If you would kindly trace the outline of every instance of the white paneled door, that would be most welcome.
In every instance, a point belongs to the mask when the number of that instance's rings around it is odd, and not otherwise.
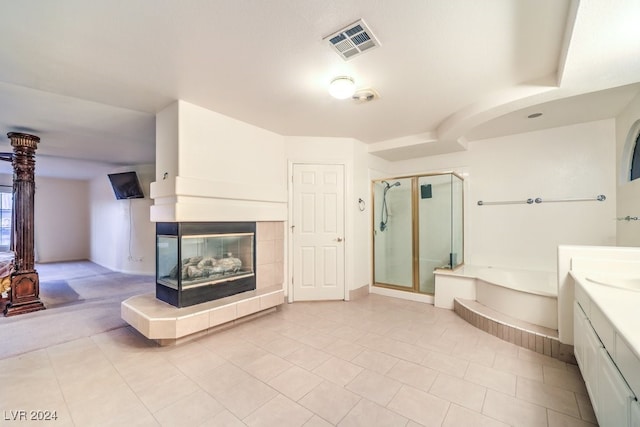
[[[293,219],[292,223],[293,275],[293,301],[314,300],[342,300],[345,296],[344,269],[344,165],[293,164]]]

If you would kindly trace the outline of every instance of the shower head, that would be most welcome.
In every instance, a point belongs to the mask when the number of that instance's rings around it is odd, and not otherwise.
[[[400,186],[402,184],[398,181],[394,182],[396,183],[390,184],[388,182],[383,180],[384,181],[380,181],[385,185],[385,190],[387,190],[391,188],[396,186]]]
[[[388,226],[387,223],[389,219],[389,214],[386,195],[388,191],[393,187],[399,186],[402,184],[398,181],[390,185],[387,181],[382,180],[381,183],[384,184],[382,202],[382,209],[380,227],[380,231],[383,232],[387,229]]]

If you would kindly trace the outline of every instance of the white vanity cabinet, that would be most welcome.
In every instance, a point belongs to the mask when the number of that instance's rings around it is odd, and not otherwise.
[[[591,325],[588,318],[577,301],[574,304],[574,353],[583,377],[588,392],[590,396],[597,396],[598,374],[598,364],[601,350],[603,346]],[[598,401],[592,399],[592,405],[595,413],[598,414]]]
[[[588,294],[576,280],[574,310],[574,352],[588,391],[599,425],[605,427],[640,426],[640,407],[622,372],[629,372],[628,368],[633,367],[634,372],[640,371],[640,361],[634,357],[632,361],[627,354],[624,359],[625,370],[616,364],[615,350],[623,341],[603,311],[590,300]]]
[[[631,403],[636,399],[627,384],[610,357],[605,348],[601,348],[599,352],[599,366],[597,383],[598,387],[597,392],[598,420],[601,426],[630,426],[630,415]]]

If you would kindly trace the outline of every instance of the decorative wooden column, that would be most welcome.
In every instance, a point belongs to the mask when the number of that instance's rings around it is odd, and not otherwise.
[[[4,311],[5,316],[11,316],[45,309],[44,305],[39,298],[39,279],[38,274],[34,267],[34,203],[35,183],[34,179],[35,161],[35,151],[40,138],[29,134],[11,132],[6,135],[10,138],[13,149],[12,163],[14,171],[13,184],[13,236],[12,243],[15,256],[14,261],[14,270],[11,276],[11,283],[10,300]]]

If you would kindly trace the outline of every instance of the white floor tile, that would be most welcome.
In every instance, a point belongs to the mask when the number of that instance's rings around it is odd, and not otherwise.
[[[492,390],[488,389],[483,409],[483,414],[513,426],[526,427],[538,427],[547,425],[547,412],[544,407],[527,402]]]
[[[344,360],[332,357],[312,371],[315,372],[314,373],[340,386],[344,386],[353,380],[359,373],[363,371],[363,368]]]
[[[445,417],[450,404],[448,401],[439,398],[432,395],[405,385],[403,385],[393,399],[386,407],[395,412],[420,424],[428,427],[441,425]]]
[[[486,427],[508,427],[509,425],[495,419],[489,417],[482,414],[454,404],[452,404],[441,427],[459,427],[463,426]]]
[[[328,381],[324,381],[297,402],[332,424],[336,424],[357,404],[361,398],[356,394]]]
[[[474,329],[452,312],[425,304],[374,295],[347,302],[311,302],[288,304],[272,313],[174,347],[159,347],[127,325],[85,336],[0,360],[0,401],[7,408],[35,408],[58,411],[57,425],[180,425],[223,426],[296,425],[309,427],[340,426],[487,426],[583,426],[595,424],[595,417],[578,368],[521,348]],[[117,306],[108,324],[120,320]],[[65,327],[74,327],[74,322],[64,323]]]
[[[347,389],[356,393],[382,406],[386,406],[403,384],[398,381],[372,371],[365,369],[346,386]]]
[[[452,376],[446,374],[440,373],[430,389],[429,393],[448,401],[470,409],[477,412],[481,411],[486,392],[486,388],[468,381]]]
[[[295,401],[297,401],[320,384],[323,380],[323,378],[297,366],[293,366],[268,382],[269,385],[284,395]]]
[[[342,427],[403,427],[407,425],[408,419],[377,404],[366,399],[362,399],[342,420],[337,426]]]
[[[312,412],[282,395],[278,395],[245,418],[243,422],[251,427],[291,426],[292,427],[304,425],[314,414]]]

